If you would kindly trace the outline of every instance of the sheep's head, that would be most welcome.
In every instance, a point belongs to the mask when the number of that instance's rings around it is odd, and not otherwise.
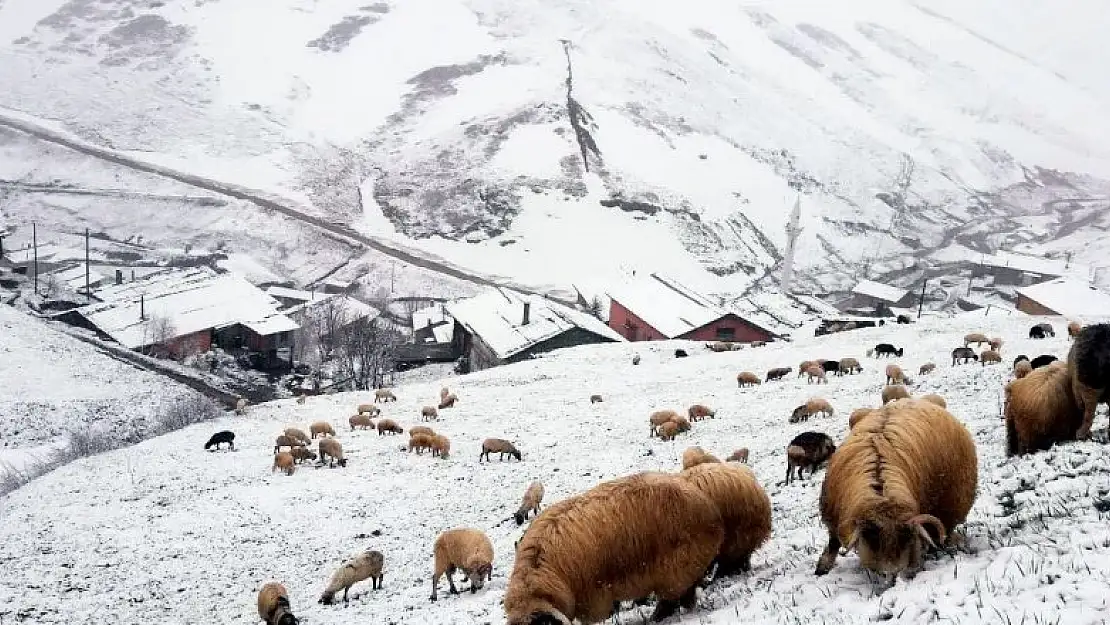
[[[514,520],[518,526],[523,525],[525,518],[523,512],[517,511],[519,512],[514,513]]]
[[[518,619],[510,619],[509,625],[571,625],[571,621],[565,616],[557,611],[553,610],[549,612],[533,612]]]
[[[486,579],[491,577],[492,567],[491,563],[482,561],[475,559],[468,563],[464,571],[470,583],[471,593],[475,592],[483,587]]]
[[[796,423],[802,420],[806,413],[807,408],[804,404],[795,408],[789,420],[790,423]]]
[[[276,621],[276,625],[298,625],[299,621],[293,614],[286,612],[279,617]]]
[[[346,458],[342,458],[338,460],[338,465],[341,467],[345,468],[347,465],[347,460]]]
[[[514,448],[510,449],[510,453],[515,459],[519,461],[522,460],[522,455],[520,451]]]
[[[946,533],[943,525],[934,515],[920,514],[904,521],[896,521],[881,515],[859,520],[845,548],[850,551],[854,549],[859,555],[861,566],[880,573],[893,574],[919,569],[926,548],[937,548],[937,543],[946,541]],[[937,535],[940,541],[934,541],[928,530],[930,526]]]

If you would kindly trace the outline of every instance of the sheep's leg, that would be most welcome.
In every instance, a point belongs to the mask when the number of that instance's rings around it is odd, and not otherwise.
[[[1076,433],[1077,440],[1086,440],[1090,438],[1090,431],[1092,427],[1094,418],[1101,393],[1101,389],[1091,389],[1075,382],[1073,386],[1074,393],[1083,409],[1084,414],[1082,424]]]
[[[348,603],[349,601],[348,592],[349,594],[349,586],[345,587],[344,588],[344,594],[343,599],[344,603]]]
[[[829,541],[817,564],[815,571],[815,575],[821,576],[827,574],[835,564],[841,544],[839,538],[834,530],[829,529]]]
[[[460,594],[456,587],[453,581],[453,575],[456,569],[453,565],[447,568],[446,574],[446,578],[448,582],[449,586],[449,592],[452,594]]]
[[[660,598],[657,602],[656,607],[652,615],[651,620],[654,622],[659,622],[677,613],[679,606],[679,601],[671,599],[672,600],[667,600]]]
[[[432,582],[432,593],[430,599],[434,603],[437,599],[437,591],[439,578],[440,574],[436,573],[438,574],[433,575]]]

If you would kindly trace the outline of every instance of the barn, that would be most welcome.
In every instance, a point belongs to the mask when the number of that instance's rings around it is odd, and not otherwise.
[[[1030,315],[1059,315],[1071,318],[1096,316],[1100,317],[1110,314],[1110,295],[1085,283],[1065,278],[1061,278],[1018,289],[1016,307],[1020,311]]]
[[[610,302],[608,326],[629,341],[680,339],[706,341],[751,342],[772,340],[778,337],[771,330],[716,303],[708,297],[695,292],[658,273],[649,273],[634,277],[629,281],[607,292]]]

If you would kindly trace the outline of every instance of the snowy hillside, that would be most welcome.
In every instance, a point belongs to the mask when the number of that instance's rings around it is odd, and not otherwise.
[[[1093,197],[1105,197],[1110,173],[1110,124],[1105,115],[1110,54],[1098,37],[1110,27],[1110,14],[1087,2],[1068,0],[1047,8],[1031,0],[889,2],[802,0],[696,0],[681,7],[657,0],[465,0],[201,1],[5,0],[0,15],[0,107],[132,157],[283,196],[308,212],[449,260],[474,272],[545,285],[604,279],[621,265],[723,277],[726,289],[737,293],[780,259],[784,225],[797,190],[804,194],[803,280],[842,286],[866,264],[874,271],[900,269],[910,252],[927,256],[976,219],[1042,211],[1041,204],[1013,206],[996,201],[996,191],[1027,182],[1067,193],[1071,172],[1093,175]],[[0,165],[11,179],[67,178],[44,159],[13,159]],[[285,227],[244,215],[254,237],[290,244],[295,264],[303,262]],[[228,228],[230,217],[185,204],[190,226]],[[66,215],[64,206],[17,205],[9,219],[24,220],[37,211]],[[263,243],[232,240],[238,251],[261,252],[272,270],[280,265]],[[152,228],[178,219],[179,212],[163,212],[151,222],[121,223],[119,228]],[[115,210],[109,201],[80,211],[84,219],[104,221],[90,212]]]
[[[74,431],[111,431],[117,438],[138,440],[150,429],[157,415],[175,401],[200,396],[186,387],[172,382],[164,377],[139,368],[59,332],[49,325],[8,306],[0,306],[0,373],[4,381],[0,388],[0,475],[10,466],[21,469],[30,461],[44,459]]]
[[[312,623],[497,623],[518,529],[508,518],[530,480],[544,480],[549,504],[608,479],[645,469],[676,470],[683,448],[696,444],[721,455],[743,445],[774,504],[773,540],[755,554],[752,574],[716,582],[702,597],[700,611],[681,620],[705,623],[865,623],[873,620],[965,622],[1094,623],[1105,613],[1110,560],[1103,556],[1110,537],[1102,512],[1110,505],[1110,452],[1102,442],[1080,443],[1016,460],[1005,460],[999,403],[1008,365],[949,367],[948,353],[972,329],[1006,337],[1006,361],[1017,354],[1066,353],[1066,337],[1034,342],[1024,338],[1033,318],[963,318],[957,321],[871,329],[718,355],[690,343],[691,358],[673,360],[673,344],[619,344],[563,350],[541,359],[444,381],[461,397],[434,427],[452,440],[452,457],[446,460],[403,453],[406,437],[347,430],[346,419],[367,394],[346,394],[256,406],[244,417],[229,417],[71,464],[0,500],[0,559],[14,575],[0,576],[0,618],[47,623],[212,622],[255,623],[255,591],[270,578],[285,582],[297,615]],[[878,404],[883,362],[864,358],[865,348],[882,340],[905,346],[907,356],[895,361],[912,371],[928,360],[938,364],[936,374],[921,378],[914,392],[940,392],[977,440],[980,468],[980,491],[966,527],[968,551],[931,560],[922,575],[884,590],[858,569],[856,556],[844,557],[828,577],[816,578],[812,571],[826,535],[818,520],[816,503],[821,477],[784,486],[784,447],[800,431],[816,429],[843,441],[851,408]],[[455,526],[475,526],[489,533],[496,551],[492,583],[483,591],[429,603],[432,542],[439,532]],[[321,419],[335,423],[351,464],[345,469],[300,467],[292,477],[270,473],[273,437],[285,427]],[[358,586],[350,606],[322,607],[315,602],[332,570],[346,557],[369,547],[386,554],[384,589],[372,592]],[[796,365],[805,358],[850,356],[861,359],[866,371],[817,387],[794,378],[740,391],[734,382],[737,371]],[[682,408],[703,401],[720,412],[671,444],[648,438],[647,415],[656,408]],[[398,403],[382,405],[384,413],[411,428],[442,382],[400,387]],[[490,435],[515,440],[524,460],[478,464],[479,442]],[[795,425],[786,422],[793,407],[816,393],[830,399],[838,414]],[[238,452],[205,453],[201,447],[212,431],[234,429]],[[591,393],[604,394],[605,403],[590,405]],[[1095,436],[1105,432],[1105,416],[1098,417]],[[629,364],[635,351],[644,357],[638,368]]]

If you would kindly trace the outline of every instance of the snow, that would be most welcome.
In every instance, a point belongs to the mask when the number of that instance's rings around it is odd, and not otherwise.
[[[302,406],[289,399],[251,407],[245,417],[230,416],[71,464],[4,498],[0,556],[11,575],[0,576],[0,606],[44,625],[83,622],[209,622],[216,604],[220,622],[235,625],[255,623],[254,594],[269,579],[286,584],[296,616],[313,623],[471,624],[504,622],[501,604],[520,531],[509,519],[528,483],[543,480],[548,505],[607,480],[643,470],[677,471],[683,449],[696,444],[719,456],[742,446],[751,449],[751,466],[773,502],[773,538],[754,555],[752,573],[714,582],[701,595],[698,610],[666,623],[735,624],[911,622],[1024,622],[1099,623],[1105,614],[1110,561],[1103,555],[1110,536],[1103,512],[1110,482],[1110,450],[1104,442],[1073,443],[1030,456],[1007,460],[999,408],[1009,366],[949,366],[948,354],[970,330],[1001,336],[1012,353],[1065,355],[1067,337],[1028,340],[1026,329],[1041,318],[936,319],[906,326],[891,325],[716,355],[690,342],[611,344],[561,350],[534,360],[464,376],[414,382],[395,387],[399,402],[379,406],[406,428],[418,423],[419,410],[446,384],[462,400],[431,426],[452,439],[452,458],[441,460],[400,451],[407,438],[348,431],[345,419],[369,392],[310,397]],[[812,572],[827,535],[818,518],[817,500],[823,473],[785,487],[783,448],[801,430],[823,431],[842,442],[852,408],[878,404],[885,360],[866,359],[864,349],[880,341],[907,347],[907,356],[892,361],[910,369],[934,360],[938,371],[919,379],[914,393],[939,392],[977,440],[980,490],[964,530],[967,548],[929,559],[922,574],[887,587],[860,569],[855,555],[842,556],[829,576],[818,578]],[[460,525],[483,529],[496,549],[492,581],[480,592],[428,601],[433,541],[440,532]],[[322,419],[334,423],[351,464],[345,469],[300,467],[292,477],[270,473],[273,438],[286,427]],[[860,358],[865,370],[861,375],[833,378],[819,389],[795,378],[741,390],[735,387],[735,372],[790,365],[815,356]],[[366,548],[385,554],[385,585],[377,592],[358,584],[348,606],[321,606],[315,602],[332,572],[343,560]],[[718,408],[717,418],[699,423],[671,444],[647,437],[647,415],[658,408],[682,409],[698,401]],[[477,463],[480,440],[493,436],[515,440],[524,461]],[[792,408],[814,394],[829,398],[837,416],[795,425],[786,423]],[[237,452],[205,453],[201,447],[213,431],[235,430]],[[620,622],[640,622],[646,612],[621,614]],[[686,346],[692,357],[674,360],[673,348]],[[1103,434],[1106,416],[1096,418],[1096,437]],[[634,351],[644,357],[638,368],[629,368]],[[590,405],[589,394],[601,393],[606,402]]]
[[[906,290],[869,280],[861,280],[852,290],[851,292],[891,303],[897,303],[909,293]]]
[[[434,340],[438,343],[447,343],[452,340],[454,327],[454,320],[447,312],[445,304],[439,304],[412,312],[412,327],[414,332],[425,327],[431,326]]]
[[[49,274],[62,283],[68,288],[75,290],[84,289],[86,282],[86,267],[82,265],[53,272]],[[90,268],[88,272],[88,283],[94,286],[103,281],[105,276],[100,273],[96,270]]]
[[[265,289],[265,293],[275,298],[297,300],[304,302],[308,302],[319,296],[314,292],[301,290],[278,286],[270,286]]]
[[[1110,294],[1085,283],[1065,278],[1061,278],[1018,289],[1017,293],[1030,299],[1061,315],[1071,318],[1082,317],[1095,317],[1105,315],[1110,311]]]

